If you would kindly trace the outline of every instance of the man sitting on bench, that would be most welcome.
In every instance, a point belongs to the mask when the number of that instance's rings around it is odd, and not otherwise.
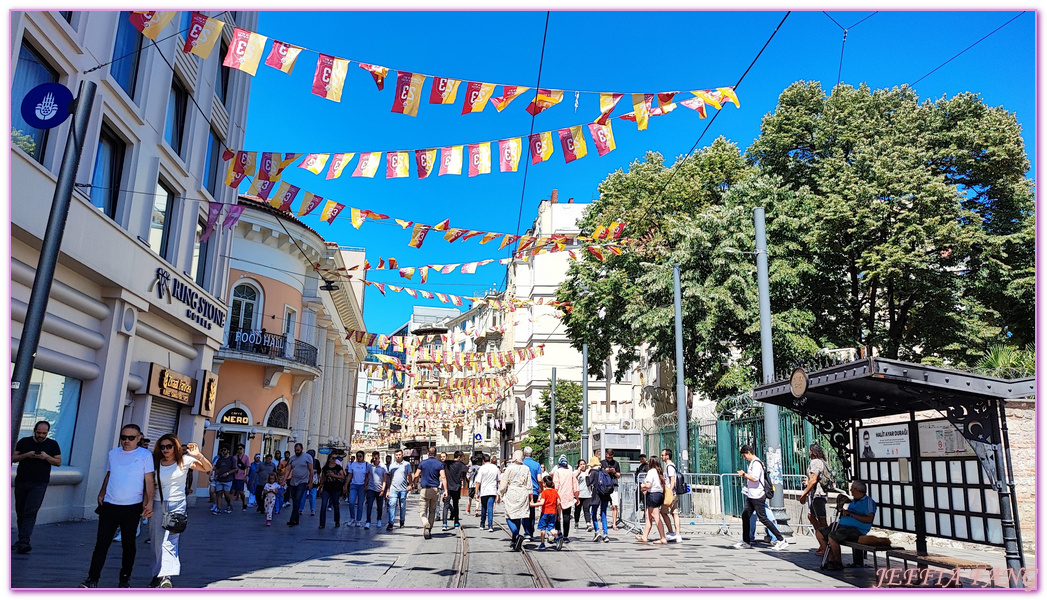
[[[816,534],[820,545],[824,545],[828,540],[828,559],[822,568],[828,570],[843,570],[840,542],[854,542],[870,531],[876,510],[876,502],[866,494],[867,488],[864,482],[858,481],[853,481],[850,487],[852,500],[844,511],[836,524],[819,529]]]

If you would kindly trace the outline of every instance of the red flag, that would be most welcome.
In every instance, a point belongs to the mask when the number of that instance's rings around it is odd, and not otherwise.
[[[425,79],[425,75],[401,71],[398,74],[396,92],[391,112],[405,114],[413,117],[417,115],[417,111],[421,94],[421,89]]]
[[[429,102],[432,104],[451,104],[455,103],[457,90],[462,80],[440,77],[433,77]]]
[[[500,249],[504,249],[508,245],[515,242],[520,239],[521,236],[517,235],[512,235],[507,234],[504,237],[500,246]]]
[[[449,229],[450,225],[448,218],[433,226],[433,230],[441,231],[445,231]]]
[[[522,144],[520,136],[508,139],[499,140],[500,172],[516,172],[518,167],[520,158],[522,151]]]
[[[698,112],[701,118],[706,118],[707,114],[706,115],[705,103],[703,99],[698,97],[693,97],[679,102],[679,104]]]
[[[437,149],[424,149],[415,151],[416,165],[419,179],[427,178],[431,173],[436,160]]]
[[[213,49],[215,44],[220,37],[224,21],[211,18],[197,12],[192,12],[189,29],[186,33],[186,41],[182,52],[195,54],[206,60]]]
[[[538,88],[536,97],[528,106],[526,110],[532,115],[536,115],[562,101],[564,92],[561,90],[555,90]]]
[[[591,134],[597,147],[599,156],[603,156],[615,149],[615,145],[612,128],[610,124],[602,125],[598,123],[592,123],[588,125]]]
[[[552,156],[553,150],[551,132],[548,131],[529,135],[529,140],[530,152],[532,156],[532,164],[536,164],[547,160]]]
[[[385,77],[388,75],[389,69],[385,67],[364,63],[359,63],[359,67],[369,72],[372,76],[376,84],[379,91],[383,91]]]
[[[340,177],[344,169],[355,155],[355,153],[338,153],[333,155],[332,162],[327,173],[326,179],[331,179]]]
[[[393,178],[408,177],[409,173],[409,153],[406,151],[393,151],[387,153],[386,163],[387,165],[387,178]]]
[[[312,86],[312,94],[337,102],[340,101],[349,62],[348,60],[319,53]]]
[[[658,93],[657,95],[659,102],[659,106],[664,106],[669,104],[673,102],[674,96],[680,92],[672,92]]]
[[[292,72],[296,59],[301,52],[302,48],[285,43],[274,39],[271,51],[265,62],[266,65],[280,70],[288,74]]]
[[[491,101],[495,106],[498,112],[501,112],[514,99],[531,88],[518,86],[503,86],[503,92],[501,96],[492,98]]]
[[[259,34],[236,27],[235,26],[232,39],[222,66],[234,68],[248,73],[253,76],[255,75],[267,38]]]
[[[416,248],[420,248],[427,234],[431,228],[429,225],[421,224],[416,224],[413,228],[411,239],[409,242],[409,246]]]
[[[465,101],[464,101],[462,114],[483,111],[494,90],[495,84],[484,83],[480,82],[469,82],[467,85]]]
[[[457,175],[461,174],[463,146],[459,145],[457,146],[445,147],[441,149],[441,162],[439,171],[439,175],[453,174]]]
[[[176,15],[178,11],[130,11],[129,20],[134,27],[146,37],[150,39],[155,40],[160,32]]]
[[[587,146],[582,132],[581,125],[558,130],[559,137],[564,154],[566,163],[569,163],[576,159],[581,158],[587,155]]]

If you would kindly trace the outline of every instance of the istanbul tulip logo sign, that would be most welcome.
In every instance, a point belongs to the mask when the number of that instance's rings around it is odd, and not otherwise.
[[[24,98],[21,105],[21,115],[25,122],[32,127],[39,129],[48,129],[56,127],[62,123],[70,116],[73,99],[72,92],[63,85],[56,83],[46,83],[33,88]]]

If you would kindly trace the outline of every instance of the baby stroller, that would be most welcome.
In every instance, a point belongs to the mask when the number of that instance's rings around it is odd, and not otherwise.
[[[834,520],[829,527],[829,533],[835,532],[838,527],[841,516],[847,505],[851,502],[851,498],[847,494],[840,492],[836,499]],[[827,543],[826,550],[822,557],[821,565],[822,569],[826,566],[830,552],[828,550],[828,538],[825,543]]]

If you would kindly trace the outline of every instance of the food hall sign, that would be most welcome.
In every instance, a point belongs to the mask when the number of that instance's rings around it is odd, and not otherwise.
[[[178,278],[173,278],[166,269],[160,267],[156,269],[154,282],[149,286],[149,291],[155,290],[160,300],[166,296],[169,304],[174,299],[186,305],[186,317],[196,322],[203,327],[209,330],[214,326],[224,327],[226,316],[225,310],[211,302],[192,287]]]
[[[192,405],[195,401],[194,392],[194,380],[188,376],[177,372],[156,363],[151,363],[147,394],[163,397],[182,404]]]

